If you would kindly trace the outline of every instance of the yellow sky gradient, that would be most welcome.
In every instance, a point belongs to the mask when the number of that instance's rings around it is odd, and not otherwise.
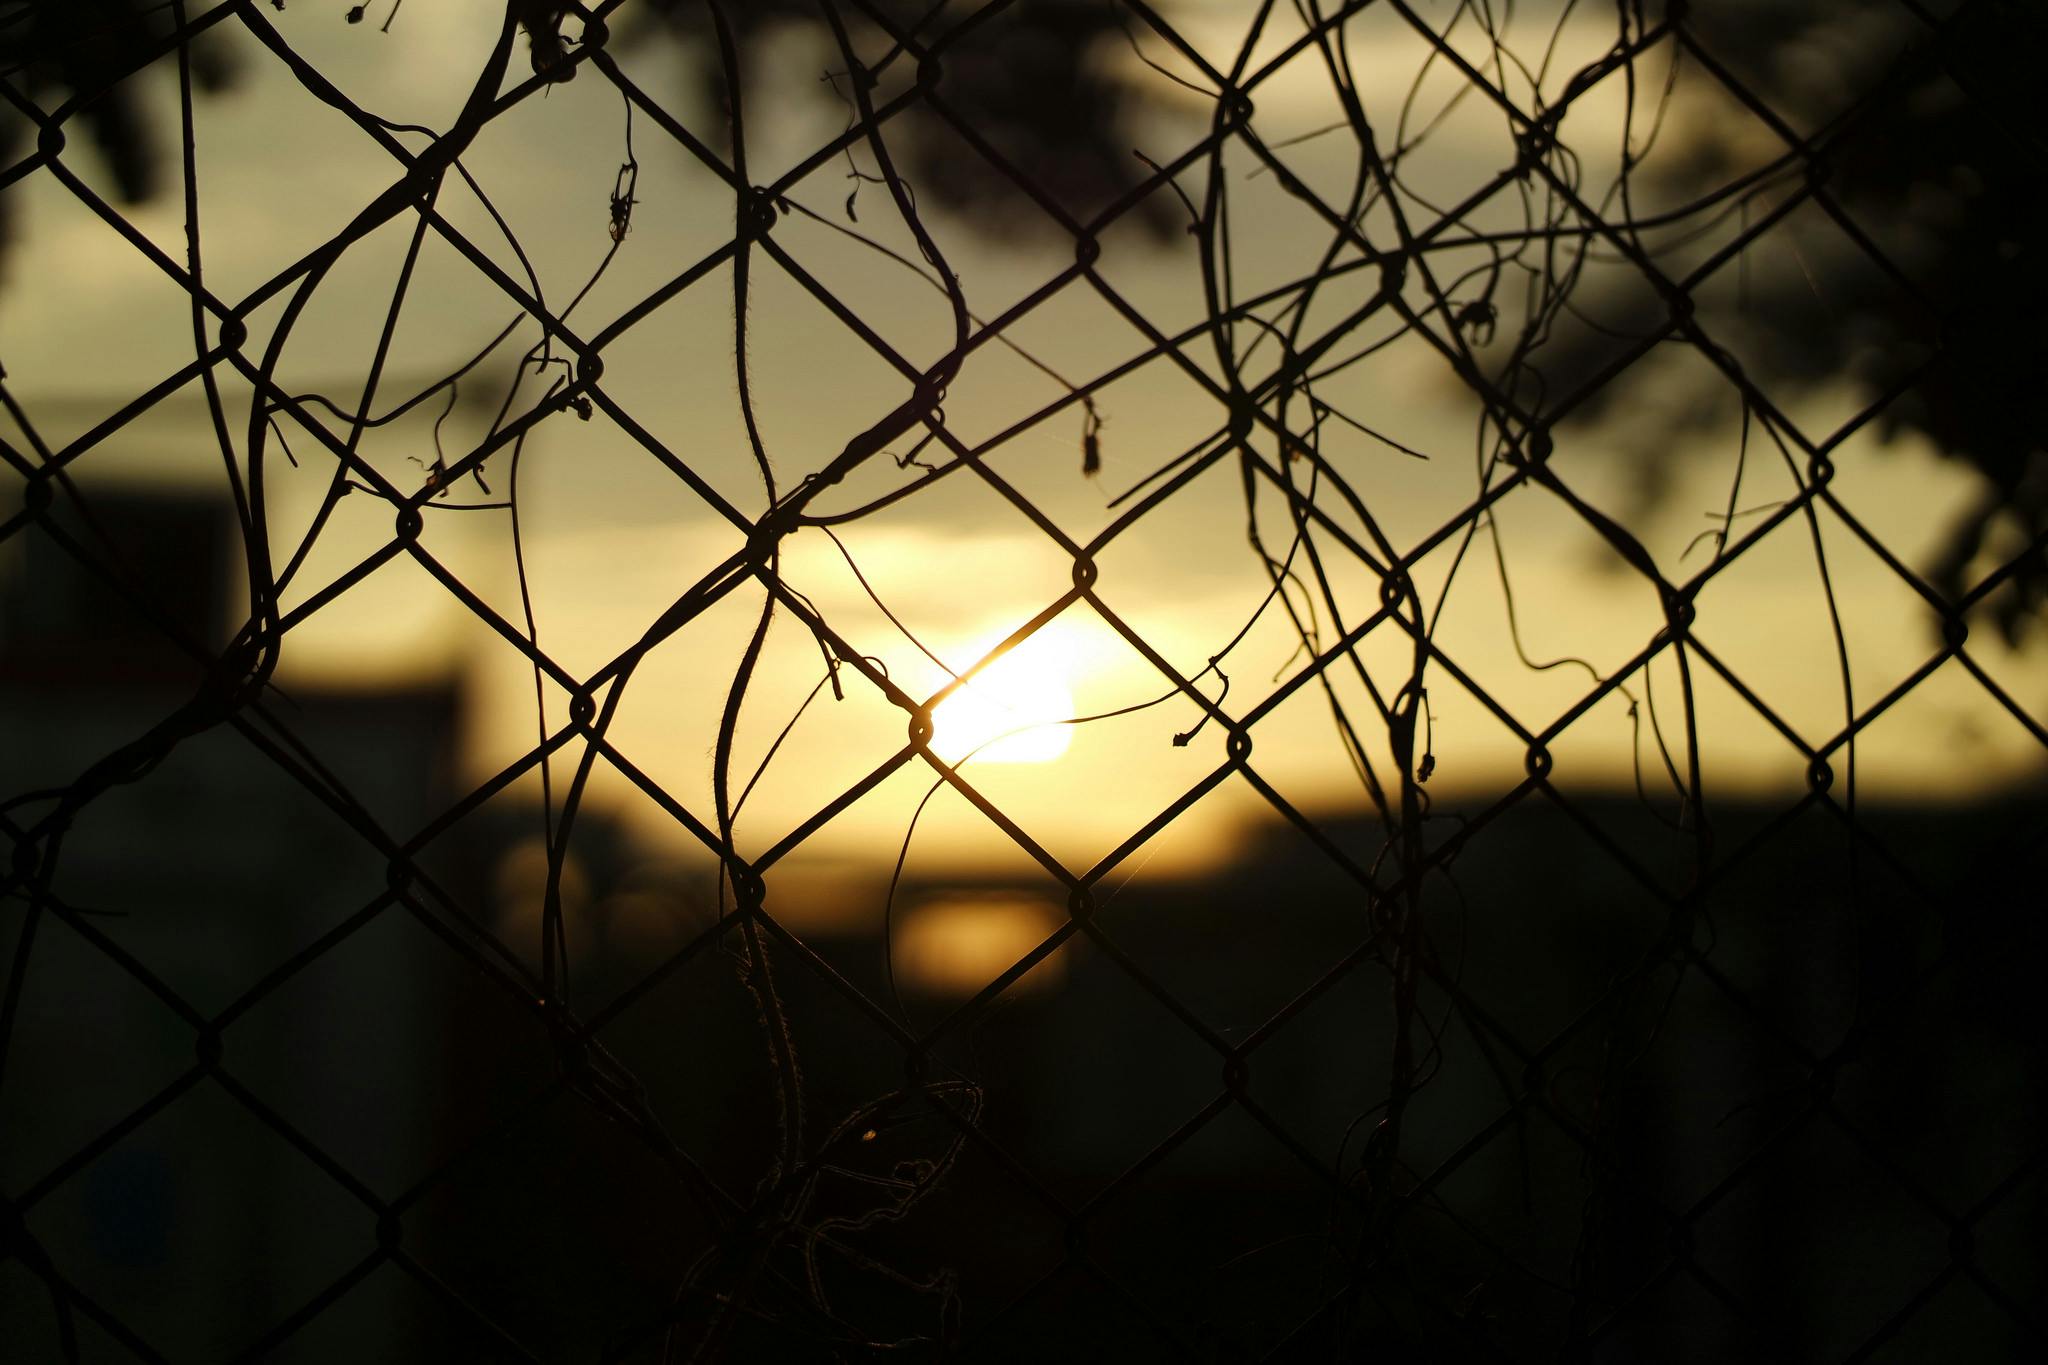
[[[542,647],[579,677],[611,658],[740,537],[613,424],[553,420],[526,446],[519,475],[528,562]],[[20,237],[0,297],[0,355],[27,410],[60,446],[183,362],[190,342],[182,295],[44,175],[17,187]],[[242,87],[200,107],[202,200],[210,282],[232,299],[315,244],[395,176],[395,164],[245,41]],[[940,660],[960,669],[1068,590],[1072,562],[1016,510],[965,474],[839,532],[871,588]],[[470,699],[467,776],[480,781],[533,742],[533,681],[523,662],[416,566],[397,561],[291,633],[279,681],[367,687],[453,674]],[[1176,745],[1200,713],[1180,699],[968,761],[968,777],[1070,869],[1086,869],[1223,759],[1217,726]],[[1162,656],[1189,677],[1251,616],[1269,586],[1249,547],[1236,466],[1222,463],[1102,553],[1098,594]],[[465,161],[518,233],[551,301],[570,295],[606,249],[606,203],[623,145],[620,100],[595,76],[550,91],[489,130]],[[607,350],[606,391],[748,515],[763,506],[737,412],[728,276],[714,274]],[[902,398],[906,382],[758,255],[750,351],[753,393],[784,489]],[[1334,427],[1326,448],[1400,543],[1412,543],[1473,497],[1475,410],[1432,351],[1404,342],[1347,375],[1331,398],[1431,458],[1418,462]],[[1812,742],[1841,727],[1844,703],[1810,539],[1796,521],[1727,570],[1701,597],[1698,636]],[[1604,672],[1641,648],[1661,621],[1654,598],[1551,496],[1527,488],[1498,512],[1524,647],[1537,660],[1576,654]],[[1081,472],[1079,411],[1067,411],[1002,447],[989,463],[1080,541],[1115,518],[1108,501],[1221,422],[1215,403],[1161,362],[1104,391],[1101,476]],[[2040,776],[2039,746],[1953,662],[1858,739],[1856,773],[1865,796],[1962,799]],[[1626,414],[1610,427],[1562,436],[1555,468],[1581,494],[1633,526],[1669,573],[1691,573],[1712,554],[1693,542],[1725,499],[1735,456],[1731,426],[1660,447]],[[397,120],[445,125],[495,20],[482,1],[407,7],[389,38],[310,6],[266,18],[358,100]],[[653,652],[635,676],[610,737],[649,776],[707,821],[718,712],[760,597],[739,593]],[[904,746],[906,717],[848,669],[845,701],[822,695],[783,743],[738,822],[744,853],[755,857]],[[615,270],[577,317],[595,327],[729,236],[730,194],[643,120],[636,125],[640,203]],[[1922,563],[1978,476],[1916,443],[1859,437],[1836,456],[1835,493],[1909,563]],[[1436,639],[1455,663],[1533,730],[1566,711],[1591,683],[1582,669],[1531,670],[1516,655],[1491,546],[1483,538],[1460,570]],[[279,370],[288,386],[355,399],[410,226],[400,220],[351,253],[308,311]],[[1822,528],[1861,707],[1937,651],[1932,618],[1877,558],[1836,522]],[[1166,694],[1167,681],[1085,602],[1050,626],[1007,704],[1096,715]],[[947,342],[944,300],[906,272],[817,225],[785,217],[776,238],[916,364],[930,364]],[[430,245],[398,331],[385,402],[457,363],[513,316],[511,306],[444,247]],[[877,610],[830,538],[808,528],[784,546],[785,579],[912,695],[932,695],[948,677]],[[1362,799],[1318,689],[1306,687],[1257,726],[1251,766],[1302,809],[1344,810]],[[220,488],[217,456],[191,393],[171,399],[74,467],[86,488],[132,480]],[[1695,668],[1708,795],[1798,790],[1805,762],[1729,689]],[[1435,673],[1430,689],[1438,795],[1477,798],[1519,780],[1525,746],[1451,677]],[[1085,380],[1144,348],[1136,332],[1080,286],[1020,323],[1011,336],[1071,379]],[[1070,260],[1050,243],[999,241],[937,215],[933,222],[978,314],[992,316]],[[1238,252],[1251,288],[1299,275],[1321,245],[1320,228],[1236,162]],[[1059,385],[995,346],[976,354],[946,400],[947,425],[971,443],[1061,396]],[[742,780],[824,673],[817,641],[786,615],[773,634],[739,731]],[[1625,787],[1639,752],[1653,790],[1669,788],[1620,696],[1599,705],[1554,744],[1557,782],[1586,789]],[[915,761],[806,842],[802,858],[872,864],[892,857],[933,771]],[[1102,273],[1166,326],[1203,315],[1191,246],[1110,233]],[[520,616],[504,514],[436,512],[422,543],[510,621]],[[1132,863],[1181,872],[1228,855],[1237,831],[1269,809],[1245,784],[1229,782]],[[945,792],[922,815],[913,852],[924,867],[1008,865],[1018,857],[980,812]],[[1282,616],[1270,611],[1222,665],[1239,715],[1303,666]],[[389,537],[389,509],[348,497],[287,601],[301,601]],[[762,179],[837,129],[830,106],[794,98],[761,107],[754,158]],[[310,518],[331,471],[307,438],[296,471],[272,456],[273,525],[287,547]],[[2048,707],[2048,658],[1973,637],[1971,651],[2036,718]],[[1259,95],[1259,124],[1272,142],[1325,121],[1328,101],[1304,73]],[[363,448],[386,476],[415,487],[431,457],[431,404],[419,420],[378,432]],[[672,48],[645,43],[625,64],[680,112],[691,108],[689,80]],[[1479,133],[1452,121],[1434,176],[1445,184],[1490,174]],[[441,207],[510,270],[513,260],[474,200],[451,187]],[[1668,654],[1630,691],[1656,699],[1668,739],[1678,735],[1677,675]],[[1792,486],[1774,454],[1751,446],[1744,504],[1768,503]],[[667,817],[617,779],[594,789],[652,835],[677,837]],[[132,215],[168,252],[181,250],[180,209],[170,196]],[[841,222],[848,181],[821,170],[794,197]],[[880,459],[824,506],[841,507],[910,476]],[[908,251],[881,191],[868,187],[858,226]],[[467,394],[445,430],[453,452],[481,433],[489,405]],[[1358,565],[1331,566],[1355,614],[1376,601],[1377,581]],[[1382,628],[1360,653],[1398,686],[1402,643]],[[1338,174],[1343,149],[1313,141],[1290,153],[1310,173]],[[1823,393],[1790,408],[1823,431],[1848,397]],[[1665,465],[1670,486],[1646,509],[1637,491],[1645,461]],[[1433,606],[1456,542],[1417,567]],[[1190,127],[1169,106],[1155,117],[1162,148]],[[1281,544],[1285,525],[1269,494],[1260,524]],[[1197,27],[1226,35],[1231,16],[1212,4]],[[252,320],[253,349],[275,324],[275,304]],[[1597,111],[1568,130],[1597,143]],[[511,474],[500,460],[486,476],[501,497]],[[1366,705],[1355,681],[1339,680],[1346,706]],[[547,697],[550,725],[563,723],[567,697]],[[230,402],[245,415],[248,386],[229,382]],[[104,180],[83,151],[66,163]]]

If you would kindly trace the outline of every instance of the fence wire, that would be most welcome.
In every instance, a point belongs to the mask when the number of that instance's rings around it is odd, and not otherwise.
[[[1926,819],[1858,803],[1857,742],[1931,678],[1958,674],[2047,747],[2048,729],[1972,644],[1971,625],[2023,631],[2045,573],[2038,473],[2038,191],[2001,209],[2009,316],[1902,253],[1871,165],[1917,152],[1899,113],[1930,80],[1989,147],[1986,195],[2042,173],[2038,84],[2008,50],[2031,30],[2020,6],[1900,2],[1884,13],[1895,56],[1856,68],[1822,115],[1725,18],[1630,2],[1515,27],[1511,5],[823,4],[650,6],[704,60],[713,119],[629,75],[626,0],[511,0],[447,128],[420,128],[363,109],[298,51],[272,4],[8,5],[0,92],[25,135],[0,187],[53,181],[190,300],[189,358],[66,443],[2,386],[14,500],[0,532],[31,564],[67,563],[150,622],[194,680],[149,715],[84,732],[60,786],[8,782],[12,940],[0,1044],[8,1126],[4,1245],[15,1279],[1,1336],[57,1359],[2016,1358],[2043,1330],[2037,799]],[[236,985],[218,1001],[187,989],[130,936],[147,906],[90,905],[69,891],[75,830],[219,735],[318,806],[347,851],[346,904],[305,941],[217,949]],[[295,635],[392,563],[421,569],[531,669],[538,731],[486,782],[418,810],[433,789],[368,793],[347,744],[272,680]],[[991,967],[970,994],[907,1010],[886,938],[880,957],[783,922],[778,867],[899,772],[982,815],[1065,898],[1037,946]],[[1091,866],[1065,863],[1004,807],[972,755],[935,750],[934,710],[1071,613],[1099,621],[1157,678],[1125,706],[1060,723],[1083,728],[1159,706],[1163,749],[1218,744],[1214,765]],[[572,667],[537,626],[521,529],[521,451],[544,429],[608,421],[724,524],[737,544],[594,672]],[[1072,582],[934,692],[918,692],[784,571],[786,551],[973,482],[1015,510]],[[288,268],[239,299],[215,293],[198,188],[207,40],[232,31],[387,160],[385,188]],[[1659,620],[1618,663],[1529,659],[1575,698],[1538,714],[1455,658],[1437,627],[1454,580],[1493,578],[1516,630],[1505,505],[1561,508],[1616,561],[1615,594],[1648,591]],[[193,634],[136,571],[148,512],[103,517],[88,480],[96,451],[196,393],[217,446],[248,616],[225,645]],[[1912,345],[1885,337],[1823,433],[1721,325],[1754,248],[1800,214],[1918,319]],[[600,82],[619,98],[621,155],[601,265],[558,307],[463,158],[501,121]],[[1565,456],[1678,354],[1703,367],[1740,433],[1726,508],[1679,567],[1645,541],[1648,504],[1600,500]],[[1175,665],[1101,573],[1106,554],[1221,470],[1239,489],[1263,587],[1248,618],[1213,625],[1199,671]],[[190,1124],[200,1147],[287,1155],[292,1231],[167,1279],[98,1270],[140,1232],[135,1143]],[[607,833],[593,785],[623,778],[717,865],[716,899],[680,946],[579,960],[577,862]],[[775,629],[815,644],[816,684],[795,720],[829,723],[834,697],[865,694],[903,726],[893,754],[771,839],[737,830],[781,743],[750,759],[742,722]],[[769,277],[812,298],[896,377],[819,459],[772,458],[749,367],[750,301]],[[694,291],[729,301],[727,351],[756,485],[744,498],[608,372],[657,310]],[[1900,423],[1949,442],[2001,489],[1968,539],[1934,569],[1872,529],[1836,491],[1858,433]],[[1761,547],[1806,546],[1801,595],[1841,660],[1841,711],[1819,731],[1741,672],[1708,591]],[[1424,453],[1334,395],[1385,356],[1426,350],[1475,439],[1463,500],[1431,530],[1386,520],[1376,471]],[[723,607],[750,625],[738,657],[720,662],[707,793],[669,791],[614,732],[644,664]],[[1194,132],[1171,150],[1020,142],[1006,82],[1105,54],[1170,93]],[[136,988],[175,1020],[182,1060],[86,1133],[60,1126],[61,1096],[100,1054],[32,1026],[38,988],[76,997]],[[1212,913],[1130,880],[1161,838],[1219,789],[1255,792],[1303,851]],[[350,250],[394,225],[409,242],[357,400],[295,390],[278,377],[293,331]],[[150,118],[135,73],[174,66],[183,251],[166,251],[82,174],[80,133]],[[445,1011],[345,1098],[430,1154],[401,1173],[250,1076],[242,1050],[307,1047],[288,1090],[332,1090],[379,1017],[447,985]],[[601,282],[624,253],[650,249],[648,148],[671,143],[729,207],[730,234],[600,322]],[[845,125],[764,183],[749,167],[771,23],[809,24]],[[1851,691],[1848,635],[1836,611],[1830,549],[1873,555],[1918,604],[1925,663],[1875,696]],[[511,322],[437,319],[473,359],[396,400],[387,356],[429,242],[453,249]],[[871,255],[875,279],[943,303],[946,340],[920,361],[783,244],[796,224]],[[1715,792],[1695,699],[1731,693],[1804,766],[1805,792],[1774,804]],[[1476,800],[1434,802],[1433,693],[1469,696],[1515,737],[1525,775]],[[999,312],[950,263],[948,232],[998,203],[1071,261]],[[1319,696],[1357,818],[1308,811],[1261,771],[1260,724]],[[1680,72],[1768,145],[1679,193],[1652,177]],[[1082,537],[1041,507],[1015,456],[1052,431],[1076,482],[1135,467],[1112,518]],[[1199,996],[1244,973],[1288,912],[1314,917],[1324,955],[1228,1026]],[[460,514],[494,519],[520,555],[521,612],[506,612],[432,549],[431,526]],[[1626,710],[1638,754],[1634,802],[1569,790],[1557,768],[1568,734]],[[1179,242],[1196,260],[1193,326],[1159,324],[1108,266],[1133,241]],[[1023,362],[1059,391],[986,438],[947,420],[978,368]],[[526,919],[494,919],[448,849],[539,838]],[[366,445],[380,427],[493,388],[489,425],[466,449],[437,421],[412,478]],[[1029,321],[1079,297],[1107,307],[1143,344],[1094,374]],[[1448,197],[1420,170],[1453,110],[1483,110],[1506,151]],[[1115,385],[1165,374],[1209,433],[1184,450],[1118,421]],[[1321,253],[1251,269],[1257,227],[1232,218],[1255,191],[1307,214]],[[247,829],[165,813],[173,867],[225,869],[253,856]],[[426,931],[381,995],[335,994],[322,975],[397,929]],[[311,592],[324,535],[372,503],[389,519],[383,545]],[[1545,906],[1589,894],[1559,849],[1600,864],[1601,894],[1626,907],[1590,947]],[[1062,1122],[1122,1142],[1089,1182],[1049,1173],[1041,1141]],[[1311,78],[1339,112],[1301,137],[1262,132],[1262,98]],[[1157,1126],[1089,1111],[1185,1067],[1205,1080]],[[1090,989],[1148,1019],[1030,993],[1034,968],[1087,954]],[[290,535],[271,517],[281,464],[327,480],[316,516]],[[219,1189],[175,1220],[248,1222],[268,1176]],[[633,1033],[676,982],[739,1004]],[[1271,679],[1232,652],[1262,624],[1300,646]],[[989,1030],[1043,1024],[1030,1064],[976,1059]],[[66,1200],[111,1200],[112,1251],[65,1229]],[[11,725],[31,674],[65,684],[13,624]],[[1028,88],[1106,136],[1094,87]],[[217,1287],[260,1278],[263,1261],[315,1267],[267,1297]],[[182,1339],[164,1285],[182,1284],[216,1335]],[[410,8],[359,5],[337,18],[403,38]],[[1567,1009],[1528,1008],[1532,976],[1573,982]],[[518,830],[488,825],[508,792],[541,790]],[[1784,495],[1758,507],[1742,461],[1781,470]],[[1816,323],[1830,365],[1858,343],[1849,319]],[[1596,55],[1569,71],[1570,25],[1600,26]],[[1307,149],[1345,148],[1335,182],[1301,169]],[[943,141],[954,173],[922,179],[916,147]],[[1316,1109],[1326,1073],[1368,1101]],[[1385,51],[1418,54],[1389,105]]]

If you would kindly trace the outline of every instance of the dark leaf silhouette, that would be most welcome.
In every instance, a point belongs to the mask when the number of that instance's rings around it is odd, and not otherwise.
[[[1755,163],[1737,144],[1777,120],[1792,138],[1771,140],[1770,153],[1791,152],[1784,171],[1758,185],[1756,217],[1788,194],[1810,193],[1811,232],[1791,221],[1758,234],[1755,251],[1793,254],[1794,268],[1743,273],[1739,287],[1693,291],[1696,322],[1708,339],[1737,341],[1750,376],[1765,392],[1788,396],[1847,379],[1882,408],[1875,419],[1881,433],[1917,432],[1986,476],[1987,495],[1950,527],[1927,575],[1950,600],[1962,598],[1985,572],[1978,558],[2024,547],[2006,588],[1993,598],[1995,621],[2012,638],[2048,603],[2048,469],[2037,405],[2048,378],[2048,92],[2034,70],[2048,35],[2048,10],[2025,4],[1970,4],[1939,26],[1917,19],[1904,8],[1829,0],[1740,0],[1689,9],[1683,22],[1717,72],[1701,80],[1730,83],[1760,112],[1691,120],[1670,129],[1677,153],[1645,164],[1650,185],[1672,201],[1705,200]],[[1569,391],[1611,352],[1611,340],[1590,328],[1564,332],[1544,360],[1554,391]],[[1647,395],[1626,380],[1603,388],[1580,413],[1597,419]],[[1648,332],[1664,324],[1663,302],[1646,298],[1607,323],[1624,331]],[[1724,409],[1734,390],[1722,389],[1719,404],[1662,403],[1668,424],[1680,429]]]
[[[47,113],[59,100],[74,101],[122,199],[131,203],[146,199],[160,188],[165,151],[153,130],[155,115],[130,77],[160,55],[161,44],[173,31],[169,7],[140,0],[21,0],[0,10],[0,70],[27,99],[39,101]],[[203,90],[216,90],[229,82],[234,71],[221,44],[201,40],[191,48],[195,83]],[[0,106],[0,164],[13,165],[35,141],[35,127],[15,109]],[[5,244],[8,224],[0,203],[0,246]]]

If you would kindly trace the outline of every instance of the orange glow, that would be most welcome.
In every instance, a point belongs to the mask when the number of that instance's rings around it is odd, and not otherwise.
[[[897,971],[905,984],[932,994],[967,995],[978,991],[1042,943],[1065,919],[1061,909],[1045,898],[1015,892],[955,894],[910,908],[896,932]],[[1057,954],[1038,964],[1017,983],[1019,989],[1041,989],[1056,982],[1061,966]]]

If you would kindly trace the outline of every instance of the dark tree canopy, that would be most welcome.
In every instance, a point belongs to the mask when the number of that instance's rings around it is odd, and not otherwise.
[[[2048,8],[2021,0],[1982,0],[1939,20],[1910,5],[1848,0],[1723,0],[1688,8],[1681,21],[1700,48],[1768,111],[1813,148],[1776,186],[1805,177],[1854,244],[1742,292],[1705,291],[1697,303],[1709,335],[1740,335],[1757,381],[1783,393],[1849,379],[1883,404],[1879,430],[1917,432],[1984,473],[1991,493],[1952,530],[1929,573],[1939,590],[1960,597],[1973,561],[1988,551],[2010,556],[2015,532],[2028,548],[1995,602],[1998,623],[2015,636],[2048,604],[2048,461],[2034,399],[2048,388],[2048,272],[2042,234],[2048,213],[2048,90],[2033,68],[2048,41]],[[941,49],[937,103],[892,126],[906,178],[920,196],[1003,235],[1054,229],[1057,215],[1084,222],[1146,173],[1132,152],[1144,96],[1115,75],[1110,50],[1133,43],[1122,8],[1095,0],[1021,0],[990,15],[916,0],[881,0],[844,12],[866,60],[888,51],[882,78],[908,81],[925,42]],[[153,58],[169,28],[168,8],[141,0],[0,0],[0,69],[31,98],[75,101],[123,196],[141,199],[158,187],[161,153],[128,75]],[[640,9],[696,52],[707,114],[726,97],[725,42],[738,54],[742,99],[763,35],[779,26],[825,27],[814,0],[653,0]],[[1741,172],[1729,123],[1697,118],[1669,130],[1679,152],[1646,164],[1642,174],[1671,199],[1707,197]],[[578,22],[558,0],[519,0],[537,72],[574,47]],[[1601,339],[1562,331],[1541,358],[1554,392],[1600,363]],[[14,165],[32,141],[28,121],[0,110],[0,153]],[[229,68],[212,47],[194,53],[202,85],[220,85]],[[852,106],[843,68],[816,82],[817,98]],[[1173,227],[1164,195],[1152,195],[1137,212],[1157,232]],[[1595,419],[1631,390],[1626,379],[1582,412]],[[1037,186],[1052,209],[1027,208],[1016,179]],[[1656,326],[1648,311],[1619,325]]]
[[[1086,218],[1139,181],[1145,170],[1132,154],[1132,121],[1142,99],[1099,60],[1105,46],[1129,43],[1119,11],[1090,0],[1023,0],[943,41],[941,94],[947,110],[1071,217]],[[168,8],[145,0],[14,0],[0,4],[0,67],[29,98],[76,99],[122,195],[133,202],[155,192],[163,158],[130,76],[154,57],[171,26]],[[1051,218],[1012,211],[1022,192],[942,116],[921,113],[902,125],[906,175],[934,204],[976,216],[993,232],[1012,234],[1052,226]],[[925,1],[872,6],[879,23],[850,8],[846,22],[869,58],[891,52],[887,66],[907,79],[918,63],[897,44],[935,42],[959,21]],[[824,28],[815,0],[751,0],[719,6],[718,14],[739,54],[743,85],[768,30],[795,25]],[[700,0],[654,0],[628,15],[653,16],[695,52],[710,106],[722,101],[725,76],[711,7]],[[552,0],[519,0],[536,72],[575,45],[577,21]],[[219,44],[195,46],[195,73],[205,90],[224,85],[230,71]],[[5,160],[14,163],[32,141],[27,121],[0,111]],[[817,98],[852,106],[841,70],[818,82]],[[1170,222],[1162,207],[1141,204],[1140,216],[1157,229]],[[627,23],[624,33],[648,37],[650,25]],[[392,36],[403,37],[404,14],[398,12]],[[358,6],[345,14],[351,22],[366,17]]]
[[[1935,563],[1922,567],[1941,592],[1958,599],[1974,585],[1969,566],[1982,554],[2023,557],[1993,612],[2009,639],[2021,633],[2048,601],[2048,430],[2039,405],[2048,388],[2048,178],[2048,90],[2036,69],[2048,38],[2048,8],[2028,3],[1965,4],[1946,22],[1915,15],[1908,6],[1843,0],[1722,0],[1687,10],[1686,29],[1729,80],[1696,62],[1696,75],[1723,89],[1740,85],[1763,107],[1720,118],[1694,118],[1668,130],[1677,153],[1647,162],[1644,174],[1667,201],[1703,199],[1750,168],[1741,142],[1776,121],[1811,148],[1758,196],[1757,218],[1791,186],[1811,185],[1826,237],[1810,237],[1795,269],[1745,277],[1742,288],[1697,291],[1700,325],[1710,337],[1740,337],[1746,370],[1768,392],[1789,394],[1847,379],[1880,409],[1880,433],[1916,432],[1986,475],[1989,494],[1949,531]],[[1583,335],[1550,357],[1554,378],[1591,363],[1600,341]],[[1609,388],[1595,417],[1629,398],[1627,381]],[[1653,325],[1647,309],[1627,324]]]
[[[137,203],[155,193],[161,181],[162,151],[150,129],[154,118],[127,77],[152,60],[172,28],[169,8],[143,0],[11,0],[0,4],[0,72],[18,93],[49,108],[58,100],[77,101],[80,116],[124,200]],[[11,108],[0,107],[0,167],[15,165],[33,140],[30,123]],[[219,89],[231,74],[218,43],[202,42],[193,47],[194,79],[202,90]],[[0,200],[0,245],[5,245],[8,226],[4,203]]]
[[[1132,43],[1124,12],[1099,0],[1020,0],[983,20],[924,0],[885,0],[877,5],[844,8],[865,58],[907,80],[918,64],[908,47],[938,47],[937,105],[890,131],[906,138],[907,173],[920,197],[971,217],[986,231],[1002,235],[1026,234],[1053,227],[1054,220],[1035,211],[1019,213],[1020,182],[1034,186],[1070,218],[1083,222],[1140,181],[1147,172],[1133,154],[1135,116],[1143,106],[1143,94],[1117,78],[1105,56]],[[741,53],[760,48],[750,40],[782,26],[824,27],[816,0],[757,0],[721,6],[719,13]],[[651,0],[651,4],[698,53],[705,90],[721,96],[725,82],[711,7],[699,0]],[[1174,221],[1156,194],[1138,206],[1137,217],[1159,232]],[[819,92],[853,107],[840,61]],[[1015,178],[1000,170],[988,153],[1007,163]],[[983,149],[972,147],[962,129],[983,141]]]

